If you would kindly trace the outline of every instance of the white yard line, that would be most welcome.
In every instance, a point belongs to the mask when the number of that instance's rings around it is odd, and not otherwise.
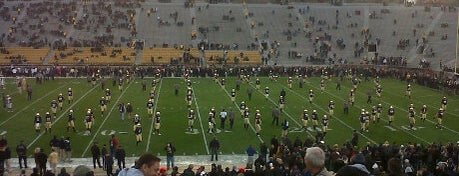
[[[210,154],[209,147],[208,149],[208,144],[207,140],[205,136],[205,132],[203,127],[202,120],[200,113],[199,107],[197,102],[196,100],[196,96],[195,91],[193,87],[191,87],[193,94],[193,100],[195,103],[197,114],[200,124],[203,138],[205,147],[207,154]]]
[[[154,117],[152,117],[151,120],[150,130],[149,132],[147,144],[146,149],[145,151],[149,151],[150,146],[151,138],[153,131],[154,121]],[[160,83],[158,90],[156,99],[153,111],[154,114],[156,112],[159,99],[159,98],[161,91],[162,84],[163,80],[161,78]]]
[[[2,126],[10,120],[17,116],[18,115],[22,112],[26,110],[30,110],[28,109],[34,104],[39,102],[46,97],[55,92],[63,87],[67,86],[67,85],[71,83],[66,83],[68,84],[65,84],[57,88],[52,91],[49,92],[43,96],[29,104],[25,107],[21,109],[21,110],[17,112],[12,116],[6,119],[1,123],[0,122],[0,126]]]
[[[117,105],[119,101],[124,94],[127,91],[134,81],[135,80],[131,80],[131,82],[123,91],[119,96],[116,101],[112,106],[109,113],[105,116],[104,120],[100,125],[97,131],[94,133],[92,138],[85,149],[81,156],[81,157],[85,157],[84,156],[90,147],[93,143],[95,139],[104,125],[108,118],[111,114],[115,108],[115,107],[119,107]],[[94,86],[95,88],[99,86]]]
[[[82,96],[77,100],[69,107],[59,115],[59,117],[52,122],[52,126],[57,122],[65,115],[67,115],[67,112],[85,97],[95,89],[99,87],[97,86],[95,86],[88,91]],[[46,131],[42,131],[27,147],[28,148],[30,148],[40,137],[44,135]]]

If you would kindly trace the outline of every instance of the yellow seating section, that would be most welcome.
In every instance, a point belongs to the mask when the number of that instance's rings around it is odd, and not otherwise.
[[[227,58],[227,64],[235,64],[234,59],[236,57],[240,58],[239,59],[239,64],[255,65],[262,64],[262,58],[258,51],[232,51],[228,51]],[[210,61],[210,58],[213,56],[223,57],[223,51],[209,51],[211,50],[205,52],[207,53],[205,54],[207,63],[210,64],[218,64],[218,63],[215,59],[212,61]],[[246,58],[247,56],[249,60],[248,61],[244,61],[245,56]],[[240,54],[241,52],[243,53],[243,57],[241,59]]]
[[[11,53],[9,54],[1,54],[0,52],[0,64],[10,64],[12,60],[8,58],[11,56],[16,56],[20,55],[24,57],[23,58],[27,60],[27,63],[32,64],[42,64],[44,59],[47,55],[50,50],[50,48],[43,48],[35,49],[31,47],[9,47],[5,49]]]
[[[104,51],[107,55],[102,57],[102,52],[91,52],[91,47],[70,47],[63,51],[55,51],[54,56],[50,59],[50,63],[69,64],[81,64],[82,59],[84,64],[134,64],[137,56],[133,55],[137,52],[134,49],[126,47],[104,47]],[[115,57],[110,56],[113,50],[121,50],[121,53],[116,53]],[[65,58],[61,58],[61,53],[67,55]],[[123,56],[125,56],[129,59],[123,59]]]

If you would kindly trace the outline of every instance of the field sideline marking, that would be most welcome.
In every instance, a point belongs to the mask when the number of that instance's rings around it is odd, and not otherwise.
[[[154,120],[154,115],[153,113],[153,117],[151,117],[151,122],[149,134],[147,143],[146,150],[144,151],[148,151],[150,146],[150,142],[153,130]],[[161,90],[163,80],[161,77],[160,84],[158,90],[156,99],[154,107],[153,112],[154,113],[156,113],[157,107],[159,100],[159,98]]]
[[[283,113],[296,123],[299,127],[301,129],[302,129],[302,125],[298,122],[291,116],[289,115],[285,109],[284,109]],[[255,88],[255,90],[257,90],[258,93],[262,94],[262,96],[264,95],[262,91],[260,89],[256,89],[257,88],[253,86],[252,82],[247,83],[253,88]],[[277,106],[276,102],[273,101],[275,100],[271,100],[273,99],[269,97],[268,100],[274,104],[276,106]],[[308,135],[312,137],[313,138],[315,138],[314,134],[313,136],[307,129],[305,130],[308,134]]]
[[[38,102],[44,98],[48,96],[52,93],[53,93],[57,90],[60,89],[65,86],[71,83],[66,83],[68,84],[65,84],[52,91],[48,92],[47,94],[43,96],[38,99],[37,99],[23,108],[19,111],[17,112],[12,116],[5,120],[1,123],[0,122],[0,126],[2,126],[7,122],[18,115],[20,113],[24,111],[30,107],[32,105]]]
[[[459,132],[456,131],[450,128],[446,127],[444,123],[441,126],[446,129],[454,133],[459,134]],[[392,105],[398,109],[400,109],[405,112],[409,112],[404,109],[394,105]],[[430,118],[426,118],[426,122],[427,121],[433,124],[437,124],[436,123],[430,120],[428,119]],[[381,99],[380,101],[386,104],[391,105],[385,101]],[[401,96],[394,94],[390,93],[388,93],[393,95],[399,97]],[[415,116],[419,117],[421,116],[417,115]]]
[[[200,113],[199,107],[196,99],[196,94],[194,89],[192,85],[191,88],[191,89],[193,93],[193,100],[195,103],[196,109],[200,124],[202,132],[203,139],[205,144],[205,148],[207,153],[208,156],[210,153],[208,146],[207,140],[205,136],[205,132],[203,127],[202,120]]]
[[[429,142],[425,139],[418,136],[405,130],[401,130],[401,128],[394,126],[392,126],[400,130],[401,131],[411,135],[412,136],[422,141],[428,143],[426,144],[431,144],[431,142]],[[331,93],[328,92],[330,91],[325,91],[326,93],[331,95],[343,101],[344,101],[344,99]],[[354,107],[360,109],[364,109],[361,106],[357,105],[354,106]],[[354,91],[360,94],[365,94],[359,91]],[[389,122],[383,118],[381,118],[382,121]],[[347,87],[346,86],[342,86],[342,87],[347,89]],[[379,100],[383,102],[385,101],[381,100]],[[389,104],[387,103],[385,102],[385,104]],[[398,107],[396,108],[400,109],[402,108],[398,108]],[[397,106],[393,106],[395,107]]]
[[[81,156],[82,157],[84,157],[85,154],[88,150],[90,146],[92,146],[94,140],[99,133],[99,132],[102,128],[104,125],[106,121],[110,116],[110,115],[113,111],[116,106],[117,108],[117,105],[119,101],[124,94],[127,90],[132,84],[135,81],[131,81],[128,85],[119,96],[116,101],[113,105],[109,113],[105,116],[104,120],[100,125],[98,129],[94,134],[92,138],[85,149]],[[99,86],[94,86],[97,87]]]
[[[218,85],[220,85],[220,88],[224,90],[226,94],[230,99],[231,102],[231,96],[227,90],[221,86],[220,80],[218,80]],[[249,120],[249,125],[253,132],[256,133],[255,129],[254,128],[250,122]],[[261,142],[263,143],[265,141],[261,138],[261,134],[260,136],[257,136],[257,137],[260,141]],[[233,103],[236,107],[236,109],[239,109],[239,107],[236,102],[235,100]]]
[[[94,87],[89,90],[91,91],[88,91],[76,101],[69,107],[64,111],[62,113],[58,118],[53,121],[51,126],[52,126],[57,122],[65,115],[66,115],[67,111],[68,111],[85,97],[90,93],[96,88],[99,86],[94,86]],[[28,148],[30,148],[40,137],[44,135],[46,131],[42,131],[27,147]]]

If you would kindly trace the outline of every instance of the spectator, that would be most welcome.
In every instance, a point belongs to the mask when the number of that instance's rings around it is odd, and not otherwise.
[[[115,152],[115,157],[117,160],[117,162],[119,169],[123,169],[126,168],[125,165],[126,152],[125,152],[124,148],[120,145],[116,151]]]
[[[175,166],[174,161],[174,156],[176,149],[172,144],[170,141],[169,144],[168,142],[164,149],[166,151],[167,161],[167,169],[171,169],[170,168]]]
[[[85,165],[80,165],[76,167],[73,172],[73,176],[94,176],[94,171],[89,167]]]
[[[59,155],[58,154],[55,150],[56,149],[51,149],[51,153],[49,154],[48,159],[51,169],[52,173],[56,174],[58,173],[57,171],[57,167],[59,159]]]
[[[357,154],[351,158],[351,164],[343,167],[337,172],[336,176],[355,176],[360,175],[362,176],[366,175],[370,175],[370,173],[366,167],[365,164],[365,157],[362,153],[358,153],[360,154]]]
[[[99,168],[103,168],[102,167],[100,163],[101,150],[100,149],[98,146],[97,142],[95,142],[91,148],[92,157],[93,161],[93,166],[95,170],[96,168],[96,163],[97,161],[97,165]]]
[[[311,147],[306,150],[306,154],[304,158],[306,168],[312,175],[317,176],[329,176],[333,175],[325,168],[325,153],[321,148],[317,147]]]
[[[159,174],[160,166],[160,159],[157,157],[149,153],[144,153],[146,154],[141,155],[139,159],[137,161],[134,167],[129,169],[125,169],[119,172],[118,176],[152,176],[157,175]]]
[[[27,146],[25,145],[23,140],[21,140],[19,144],[18,144],[16,148],[16,152],[18,157],[18,162],[21,170],[22,169],[24,165],[24,168],[28,168],[27,163]]]
[[[211,150],[211,161],[213,161],[214,159],[214,155],[215,157],[216,162],[217,160],[218,162],[218,153],[220,148],[220,144],[216,136],[215,135],[213,139],[210,143],[209,146]]]
[[[250,144],[246,151],[247,155],[248,155],[247,166],[250,166],[248,165],[252,166],[254,162],[254,156],[257,152],[255,148],[251,145]]]
[[[59,174],[56,176],[70,176],[70,174],[66,172],[66,168],[64,167],[62,168],[61,169],[61,170]]]
[[[109,176],[113,175],[113,167],[114,161],[112,156],[108,153],[107,152],[104,156],[104,169],[106,170],[107,176]]]

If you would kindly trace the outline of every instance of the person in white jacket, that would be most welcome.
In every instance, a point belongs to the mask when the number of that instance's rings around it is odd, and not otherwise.
[[[160,165],[160,159],[152,154],[150,153],[146,153],[142,155],[141,155],[139,159],[137,161],[134,167],[130,168],[123,169],[123,170],[119,172],[118,176],[157,176],[159,175]]]

